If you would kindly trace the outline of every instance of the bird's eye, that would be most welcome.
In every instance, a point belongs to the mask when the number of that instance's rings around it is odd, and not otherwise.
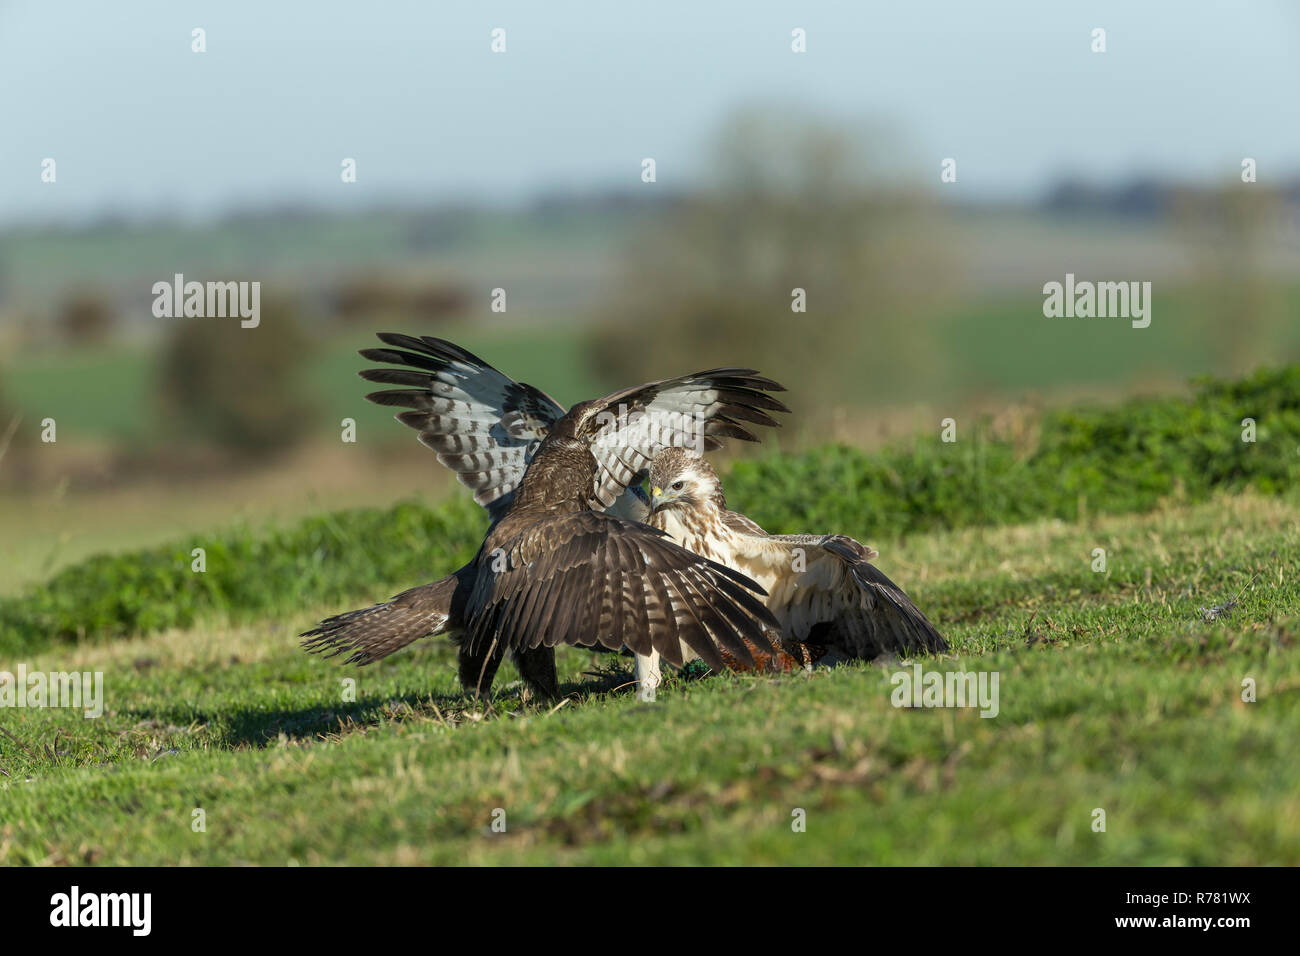
[[[684,487],[684,481],[680,480],[675,482],[671,485],[672,490],[681,491]]]

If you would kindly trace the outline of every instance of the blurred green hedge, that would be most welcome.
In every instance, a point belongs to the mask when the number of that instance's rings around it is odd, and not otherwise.
[[[1193,398],[1133,399],[1115,408],[1055,410],[1042,416],[1036,446],[1024,454],[985,422],[959,432],[957,442],[942,443],[938,434],[872,453],[837,444],[796,455],[773,455],[736,463],[724,485],[730,506],[744,511],[773,533],[828,530],[871,537],[973,525],[1013,523],[1047,517],[1078,519],[1081,506],[1093,514],[1147,511],[1165,497],[1202,501],[1214,490],[1254,489],[1271,495],[1300,485],[1300,366],[1262,371],[1237,381],[1200,380]],[[1256,420],[1256,442],[1242,441],[1244,418]]]

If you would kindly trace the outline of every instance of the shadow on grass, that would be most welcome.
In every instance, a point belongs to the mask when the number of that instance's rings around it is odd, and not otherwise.
[[[247,707],[215,712],[206,712],[175,708],[140,708],[128,712],[141,720],[154,720],[175,725],[206,724],[212,729],[211,744],[222,749],[262,748],[283,738],[293,741],[336,739],[388,723],[412,720],[439,722],[451,727],[468,720],[477,721],[515,715],[545,713],[556,705],[553,701],[523,698],[521,682],[516,681],[498,688],[487,699],[479,700],[468,694],[423,694],[416,692],[295,708],[269,708]],[[616,693],[632,692],[631,675],[625,672],[589,672],[590,679],[561,683],[561,698],[572,698],[568,707]]]

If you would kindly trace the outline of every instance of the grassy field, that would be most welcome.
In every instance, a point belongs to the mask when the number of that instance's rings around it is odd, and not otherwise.
[[[255,501],[294,502],[230,525],[196,509],[168,542],[74,561],[52,578],[0,598],[0,671],[102,673],[104,713],[88,720],[77,709],[0,709],[0,863],[836,862],[867,863],[1300,863],[1300,368],[1282,368],[1195,386],[1190,396],[1048,411],[1016,428],[978,427],[950,445],[929,434],[868,452],[845,444],[739,460],[727,472],[728,499],[774,532],[836,529],[880,547],[880,564],[931,616],[953,645],[941,658],[883,661],[784,677],[725,675],[671,681],[653,704],[633,697],[627,659],[566,649],[559,660],[566,698],[558,708],[524,700],[508,665],[489,704],[477,705],[458,693],[449,644],[435,640],[361,671],[303,654],[295,635],[325,615],[383,598],[468,560],[486,521],[462,493],[445,502],[342,511],[350,484],[341,460],[302,470],[340,478],[330,497],[309,498],[304,482],[225,488]],[[894,707],[894,677],[918,664],[928,671],[998,676],[996,709]],[[146,493],[133,511],[77,506],[89,540],[111,541],[115,525],[158,507]],[[397,490],[412,477],[389,468],[375,488]],[[193,546],[209,554],[203,575],[189,566]],[[1258,419],[1257,441],[1242,441],[1242,419]]]
[[[478,711],[456,692],[449,644],[434,641],[360,672],[309,656],[297,649],[295,633],[337,607],[301,607],[248,625],[212,620],[191,628],[95,644],[64,645],[23,658],[28,669],[103,671],[107,710],[95,721],[66,710],[0,711],[0,863],[826,863],[1300,863],[1300,498],[1245,493],[1133,515],[927,533],[885,550],[879,564],[906,586],[950,638],[952,653],[920,662],[926,669],[998,672],[999,713],[989,719],[970,709],[899,709],[891,705],[891,674],[914,662],[888,661],[780,678],[729,675],[673,682],[649,705],[630,694],[625,660],[575,651],[560,654],[567,699],[559,709],[523,702],[507,666],[492,705]],[[1092,571],[1092,550],[1108,549],[1108,572]],[[1231,610],[1212,621],[1200,610],[1236,600]],[[356,677],[358,698],[345,702],[342,681]],[[791,829],[794,810],[806,811],[806,833]],[[1091,829],[1097,807],[1106,812],[1106,832]],[[1255,703],[1241,700],[1246,678],[1257,687]],[[492,829],[496,810],[504,811],[505,832]]]

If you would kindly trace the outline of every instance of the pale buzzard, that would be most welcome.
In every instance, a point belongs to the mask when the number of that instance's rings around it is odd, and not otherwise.
[[[684,448],[669,448],[656,457],[650,471],[652,515],[647,521],[687,549],[748,575],[767,591],[766,604],[782,626],[779,654],[762,661],[770,666],[805,665],[825,655],[831,660],[874,658],[880,654],[947,650],[947,643],[905,593],[871,562],[877,552],[846,536],[831,534],[770,535],[744,515],[729,510],[717,475],[703,458]],[[656,654],[637,657],[637,679],[652,686],[661,679]]]

